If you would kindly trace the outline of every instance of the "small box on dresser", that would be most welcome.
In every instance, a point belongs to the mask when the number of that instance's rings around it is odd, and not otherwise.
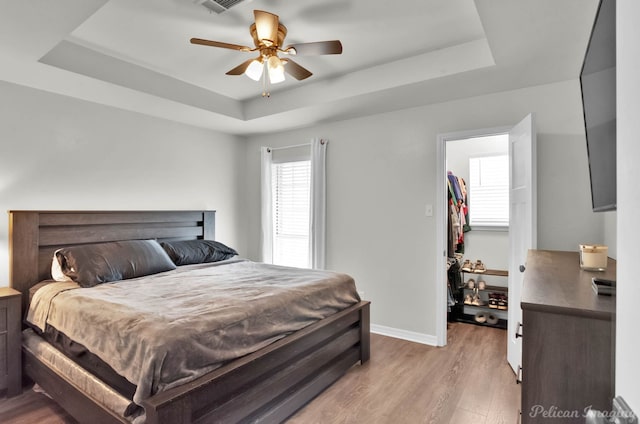
[[[6,396],[9,397],[16,396],[22,392],[21,357],[21,293],[9,287],[0,287],[0,397]]]

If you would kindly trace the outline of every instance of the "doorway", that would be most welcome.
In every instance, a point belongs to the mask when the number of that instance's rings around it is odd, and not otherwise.
[[[487,135],[483,133],[462,138],[450,138],[445,141],[445,168],[447,176],[447,203],[444,208],[447,224],[447,239],[446,252],[447,260],[448,322],[460,322],[506,329],[508,321],[509,202],[509,137],[508,132]]]
[[[447,162],[446,158],[447,144],[456,140],[463,140],[504,134],[508,134],[509,156],[509,226],[508,257],[507,261],[509,301],[508,317],[507,347],[509,363],[515,371],[518,367],[521,356],[521,342],[515,335],[515,329],[521,320],[520,297],[523,275],[519,270],[523,270],[528,249],[536,247],[536,196],[535,155],[536,138],[533,115],[531,113],[515,126],[437,135],[437,162],[436,215],[438,228],[437,235],[437,250],[439,254],[436,262],[437,270],[436,339],[439,346],[446,345],[448,295],[447,286],[447,193]]]

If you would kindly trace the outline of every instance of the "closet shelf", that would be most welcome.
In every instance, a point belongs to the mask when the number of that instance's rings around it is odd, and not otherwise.
[[[490,292],[494,291],[507,293],[508,291],[508,287],[504,286],[500,286],[488,285],[485,286],[485,289],[481,289],[473,288],[475,289],[468,288],[466,285],[462,287],[463,289],[471,292],[475,291],[484,292]]]
[[[471,315],[475,314],[477,312],[485,312],[492,313],[501,319],[508,319],[508,314],[507,316],[508,310],[506,309],[501,309],[489,308],[488,305],[477,305],[463,304],[464,309],[468,309],[467,310],[466,314]]]
[[[462,274],[469,274],[481,276],[484,275],[491,276],[508,277],[508,272],[509,271],[505,270],[487,269],[486,271],[481,273],[475,272],[461,271]]]
[[[502,329],[506,330],[508,321],[505,319],[498,319],[498,323],[492,324],[485,322],[479,322],[474,319],[473,315],[468,315],[464,314],[455,321],[464,323],[477,325],[481,326],[485,326]]]

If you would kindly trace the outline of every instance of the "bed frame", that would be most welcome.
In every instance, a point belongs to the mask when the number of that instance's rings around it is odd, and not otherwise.
[[[242,357],[191,382],[155,395],[144,402],[148,423],[191,423],[282,422],[339,378],[354,364],[367,362],[370,355],[369,302],[362,302],[311,325],[252,354]],[[54,251],[62,246],[114,241],[155,238],[160,240],[183,239],[214,239],[215,211],[9,211],[10,277],[11,287],[23,293],[23,313],[27,305],[29,288],[42,280],[50,278],[50,266]],[[23,349],[23,369],[25,374],[42,387],[70,414],[80,422],[107,423],[127,422],[84,393],[62,375],[56,373]]]

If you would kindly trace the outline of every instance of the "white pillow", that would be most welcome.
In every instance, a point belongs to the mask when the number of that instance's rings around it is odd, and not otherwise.
[[[73,281],[71,278],[63,273],[59,262],[57,258],[56,253],[60,250],[56,250],[53,255],[53,258],[51,268],[51,274],[52,278],[56,281],[63,282]]]

